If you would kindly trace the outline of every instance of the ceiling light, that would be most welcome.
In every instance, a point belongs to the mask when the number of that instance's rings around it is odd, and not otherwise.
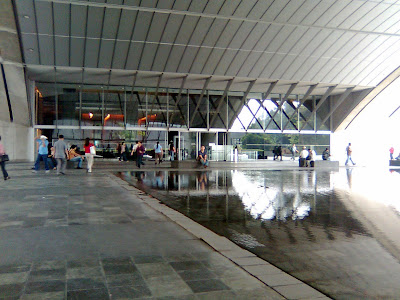
[[[29,19],[31,17],[29,15],[25,15],[23,16],[25,19]]]
[[[35,50],[32,48],[28,48],[29,53],[30,52],[33,52]]]

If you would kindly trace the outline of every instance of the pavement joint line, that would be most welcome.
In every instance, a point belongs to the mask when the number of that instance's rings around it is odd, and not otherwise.
[[[142,200],[145,204],[154,209],[190,233],[195,237],[208,245],[221,255],[226,258],[246,272],[287,299],[311,299],[302,297],[298,298],[294,297],[290,292],[286,292],[284,288],[290,286],[298,286],[309,291],[314,299],[331,299],[312,287],[264,260],[256,256],[252,253],[240,247],[225,237],[218,235],[212,231],[177,211],[169,207],[156,198],[147,194],[141,195],[137,194],[137,197]],[[271,286],[264,281],[259,277],[271,275],[289,276],[293,281],[297,280],[299,283]],[[250,259],[256,258],[261,261],[259,264],[251,265],[244,263],[236,262],[242,258],[243,259],[252,258]],[[223,254],[230,251],[239,251],[247,256],[242,256],[233,258]],[[199,234],[198,230],[190,230],[185,224],[194,223],[206,234]],[[165,213],[165,207],[175,212],[171,217]],[[172,216],[179,216],[180,220],[173,219]],[[132,190],[141,191],[137,188],[132,186]],[[153,205],[155,204],[154,200],[156,200],[158,205]],[[122,179],[113,174],[116,178]],[[159,209],[163,206],[163,210]],[[264,268],[268,267],[269,273],[267,269]],[[222,246],[227,246],[227,248]]]

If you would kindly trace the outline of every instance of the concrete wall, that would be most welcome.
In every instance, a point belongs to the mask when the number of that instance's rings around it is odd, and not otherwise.
[[[10,100],[13,119],[11,120],[9,107],[6,95],[6,90],[3,77],[0,71],[0,134],[2,137],[2,141],[11,160],[29,161],[33,160],[33,152],[32,144],[33,130],[31,127],[30,112],[28,104],[24,70],[22,64],[22,60],[20,47],[12,5],[10,0],[2,0],[0,3],[0,18],[1,22],[0,31],[0,49],[3,62],[4,71]]]
[[[10,156],[10,160],[15,161],[33,161],[33,155],[34,151],[33,146],[33,138],[34,132],[33,128],[22,125],[17,124],[8,122],[0,121],[0,135],[2,138],[1,142],[5,148],[6,152]]]

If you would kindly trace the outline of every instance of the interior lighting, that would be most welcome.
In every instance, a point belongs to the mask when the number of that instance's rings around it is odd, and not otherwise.
[[[25,19],[29,19],[31,17],[29,15],[25,15],[23,16]]]
[[[29,53],[30,52],[33,52],[35,50],[32,48],[28,48]]]
[[[92,119],[93,117],[93,113],[89,112],[89,118]]]
[[[111,115],[109,114],[108,113],[104,120],[105,122],[111,118]]]

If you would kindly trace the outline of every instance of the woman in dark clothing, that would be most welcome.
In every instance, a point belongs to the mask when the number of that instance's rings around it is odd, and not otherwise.
[[[1,157],[4,155],[5,155],[5,151],[3,146],[0,142],[0,165],[3,173],[4,180],[7,180],[11,178],[9,177],[7,172],[5,168],[5,161],[3,161]],[[1,135],[0,137],[0,141],[1,141]]]

